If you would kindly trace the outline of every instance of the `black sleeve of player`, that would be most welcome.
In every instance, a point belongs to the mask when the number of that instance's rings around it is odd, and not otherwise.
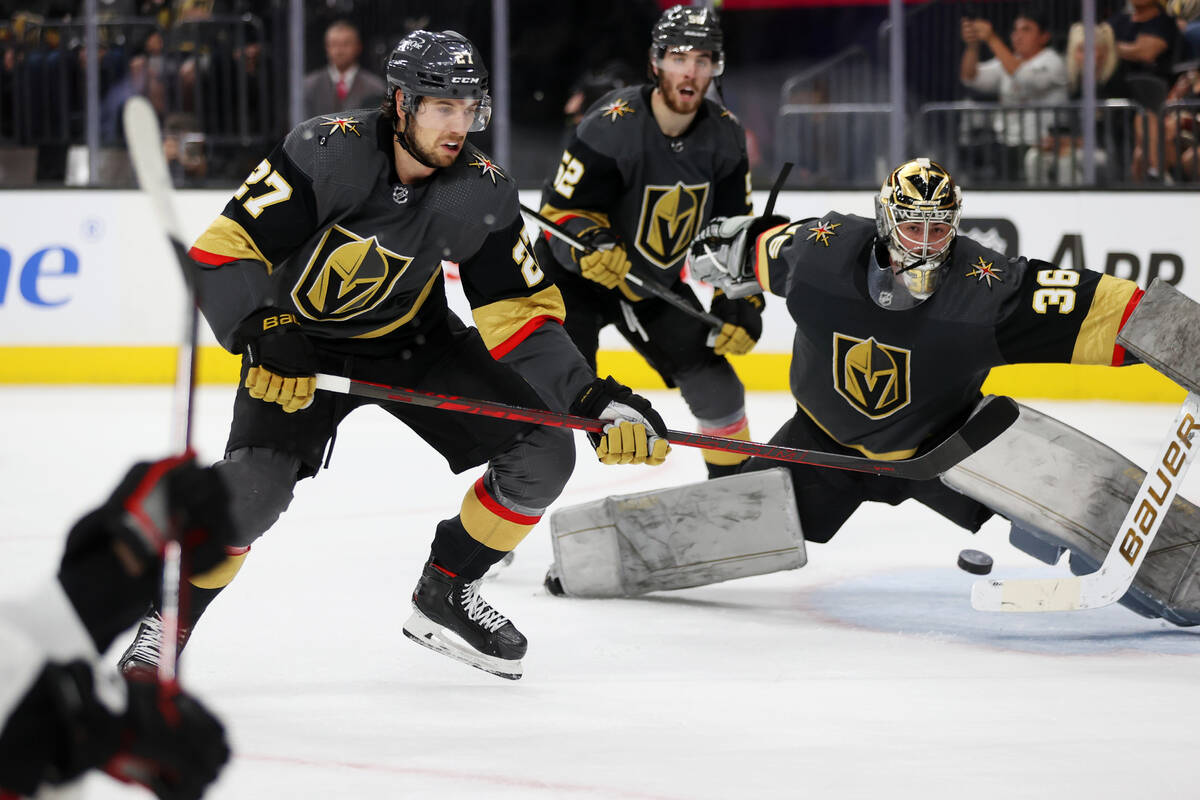
[[[752,214],[752,204],[750,195],[749,172],[748,160],[743,156],[732,172],[719,179],[714,188],[713,217],[722,217]]]
[[[534,255],[532,243],[524,233],[523,222],[519,215],[510,225],[490,232],[476,253],[460,264],[460,276],[465,296],[473,309],[501,300],[517,297],[526,297],[553,284],[542,272]]]
[[[1102,274],[1089,270],[1066,270],[1040,260],[1027,260],[1019,289],[1007,302],[996,331],[997,343],[1006,363],[1070,363],[1081,328],[1091,307]],[[1071,283],[1076,274],[1079,281]]]
[[[290,159],[281,142],[251,173],[227,204],[222,213],[245,229],[264,256],[273,263],[279,263],[303,244],[319,225],[316,200],[311,179]]]

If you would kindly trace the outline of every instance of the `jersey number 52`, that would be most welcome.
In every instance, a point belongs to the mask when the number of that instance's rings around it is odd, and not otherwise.
[[[571,198],[578,182],[584,173],[584,167],[582,163],[571,155],[568,150],[564,152],[554,180],[554,188],[556,192],[565,198]]]

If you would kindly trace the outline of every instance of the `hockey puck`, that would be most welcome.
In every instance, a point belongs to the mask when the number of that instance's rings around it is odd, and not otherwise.
[[[987,554],[979,550],[965,549],[958,554],[957,564],[959,568],[969,573],[981,575],[989,574],[993,565],[993,559]]]

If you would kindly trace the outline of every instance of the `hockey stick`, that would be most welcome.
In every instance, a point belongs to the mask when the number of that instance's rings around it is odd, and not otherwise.
[[[877,474],[916,480],[933,479],[988,443],[1011,425],[1019,414],[1017,404],[1007,397],[989,397],[961,428],[926,454],[906,460],[881,461],[845,455],[680,431],[668,430],[666,439],[674,444],[759,457],[799,464]],[[564,413],[518,407],[503,403],[428,393],[325,374],[317,374],[317,389],[444,410],[600,433],[608,422]]]
[[[1061,578],[990,580],[979,580],[972,587],[972,605],[976,610],[1022,612],[1068,611],[1103,607],[1117,601],[1127,592],[1148,552],[1191,463],[1193,433],[1200,425],[1200,396],[1189,392],[1172,425],[1171,433],[1153,471],[1148,472],[1127,513],[1100,568],[1091,574]]]
[[[173,401],[173,421],[172,445],[176,451],[191,457],[192,416],[196,371],[196,350],[199,322],[194,281],[187,267],[188,258],[181,227],[176,213],[172,185],[162,147],[162,140],[156,113],[147,99],[135,95],[124,104],[123,124],[132,163],[141,189],[156,212],[160,225],[174,252],[186,287],[186,325],[179,345]],[[165,546],[163,566],[161,616],[163,624],[161,650],[158,667],[159,682],[165,687],[173,687],[177,676],[177,650],[180,610],[182,555],[178,531],[173,531]]]
[[[651,280],[644,280],[630,271],[624,278],[649,294],[668,303],[684,313],[708,325],[718,331],[726,324],[719,317],[692,306],[683,298],[666,288],[658,285]],[[551,220],[521,203],[520,210],[540,228],[552,236],[585,253],[597,252],[597,248],[587,243],[568,232]]]
[[[785,162],[782,166],[780,171],[770,191],[767,203],[761,216],[765,217],[773,215],[776,202],[779,194],[790,172],[794,165],[793,162]]]

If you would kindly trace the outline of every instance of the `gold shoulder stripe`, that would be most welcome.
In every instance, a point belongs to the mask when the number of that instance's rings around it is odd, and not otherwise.
[[[530,296],[505,299],[482,306],[473,310],[473,317],[486,347],[491,351],[519,332],[526,324],[540,317],[550,317],[560,322],[565,319],[565,306],[558,287],[552,285]]]
[[[1125,310],[1137,287],[1133,282],[1105,274],[1101,276],[1088,312],[1079,329],[1072,354],[1071,363],[1081,364],[1111,365],[1116,338]]]
[[[264,256],[250,235],[240,224],[224,215],[219,215],[196,241],[193,246],[201,250],[235,260],[256,260],[265,264],[269,274],[273,267],[272,262]]]

